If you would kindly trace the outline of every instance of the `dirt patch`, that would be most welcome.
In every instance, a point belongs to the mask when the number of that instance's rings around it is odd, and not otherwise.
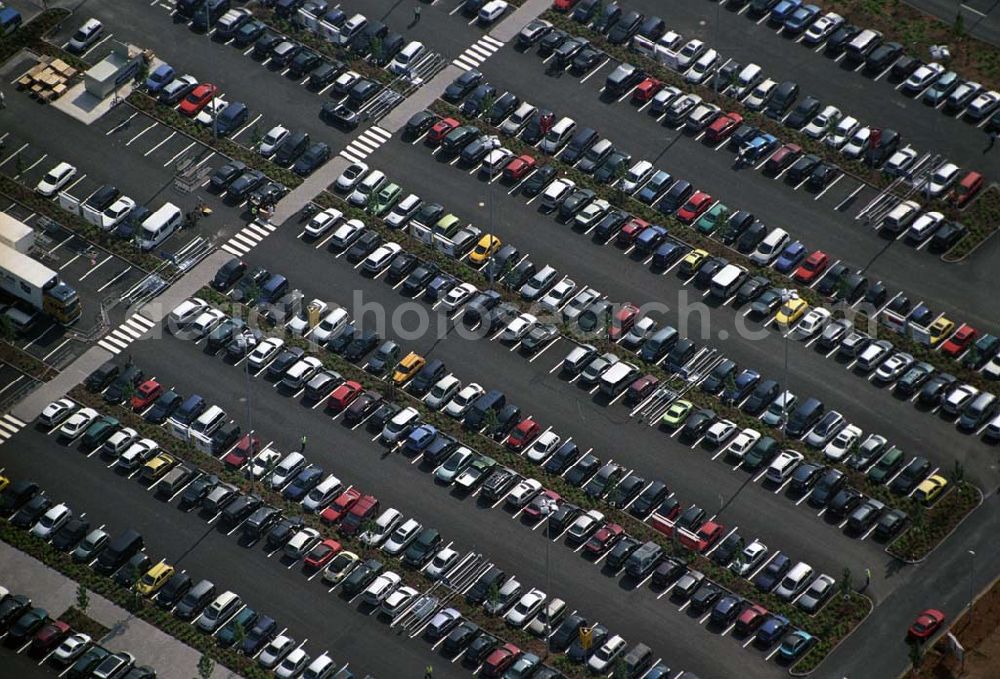
[[[81,632],[87,634],[95,641],[101,639],[109,632],[108,628],[102,625],[80,611],[75,607],[70,607],[58,618],[70,625],[75,632]]]
[[[976,601],[970,616],[968,611],[961,615],[951,627],[951,632],[956,635],[965,650],[964,672],[962,663],[951,654],[946,640],[939,641],[926,655],[917,673],[911,676],[922,679],[995,679],[1000,673],[1000,589],[1000,579]]]

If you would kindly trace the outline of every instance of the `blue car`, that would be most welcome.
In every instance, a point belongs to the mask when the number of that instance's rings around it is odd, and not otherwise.
[[[815,5],[803,5],[794,10],[788,18],[784,22],[784,30],[790,33],[796,34],[802,32],[809,25],[813,22],[820,12],[820,8]]]
[[[800,657],[803,653],[811,644],[813,640],[813,636],[803,630],[796,630],[783,637],[779,650],[779,654],[784,661],[793,661]]]
[[[770,23],[782,24],[803,4],[803,0],[780,0],[771,11],[769,18]]]
[[[650,227],[643,230],[636,239],[635,247],[638,252],[644,254],[648,254],[654,251],[665,239],[667,235],[667,228],[657,225],[651,225]]]
[[[434,426],[427,424],[423,424],[412,431],[407,438],[405,444],[404,443],[406,452],[414,454],[422,453],[434,440],[437,436],[437,430]]]
[[[652,205],[669,186],[673,183],[673,179],[670,173],[659,169],[643,187],[636,196],[638,200],[647,205]]]
[[[165,86],[175,78],[175,70],[169,64],[163,63],[155,69],[148,77],[145,84],[147,91],[151,94],[156,94]]]
[[[801,262],[807,254],[808,250],[804,244],[799,241],[795,241],[785,247],[775,262],[774,267],[776,271],[784,274],[788,274],[794,270]]]
[[[742,402],[759,382],[762,376],[759,373],[750,369],[744,369],[735,379],[731,385],[725,389],[722,395],[722,403],[735,404]]]
[[[644,679],[669,679],[671,675],[671,671],[669,667],[663,663],[659,663],[644,675]]]
[[[777,148],[779,141],[774,135],[766,133],[761,133],[743,145],[739,151],[739,159],[744,162],[751,164],[758,162],[764,158]]]
[[[761,625],[754,642],[759,646],[764,647],[768,647],[775,643],[787,630],[789,626],[789,620],[783,616],[771,614]]]
[[[659,269],[666,269],[688,252],[688,247],[678,242],[672,240],[668,240],[659,245],[654,254],[652,262],[652,266]]]

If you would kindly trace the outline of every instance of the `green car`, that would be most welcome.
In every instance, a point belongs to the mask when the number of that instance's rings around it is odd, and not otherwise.
[[[872,483],[879,484],[885,483],[902,465],[904,458],[904,453],[899,447],[894,447],[879,459],[877,463],[868,470],[867,474],[868,478]]]
[[[120,427],[120,423],[116,418],[106,415],[99,418],[88,427],[81,439],[81,446],[87,449],[92,449],[104,443]]]
[[[106,657],[110,655],[110,651],[95,645],[86,650],[74,663],[65,674],[65,679],[83,679],[90,676],[92,672]]]
[[[725,220],[728,215],[728,208],[723,204],[717,203],[696,222],[696,226],[699,231],[707,234],[711,233]]]
[[[688,415],[694,407],[690,401],[684,400],[679,400],[671,404],[661,419],[661,424],[672,428],[676,428],[684,423]]]
[[[389,183],[380,190],[376,195],[374,199],[374,215],[380,216],[390,211],[400,199],[402,194],[402,190],[400,186],[394,183]]]
[[[244,607],[241,611],[228,622],[217,634],[217,641],[221,646],[226,647],[232,646],[237,640],[238,633],[237,630],[241,628],[245,636],[252,629],[257,620],[258,615],[255,611],[248,607]]]
[[[453,237],[463,225],[459,217],[451,213],[444,215],[434,226],[434,233],[449,239]]]

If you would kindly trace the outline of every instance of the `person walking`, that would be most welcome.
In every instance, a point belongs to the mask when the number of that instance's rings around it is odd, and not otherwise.
[[[432,679],[433,669],[432,665],[427,665],[425,669],[424,679]]]
[[[986,148],[985,148],[983,153],[989,152],[993,148],[997,141],[998,133],[995,129],[989,133],[989,140]]]
[[[300,441],[300,452],[304,452],[307,442],[307,437],[306,435],[302,435]]]
[[[5,95],[1,90],[0,92],[0,109],[4,109],[6,108]]]
[[[864,590],[868,590],[867,589],[870,584],[871,578],[871,572],[870,568],[866,568],[865,571],[865,585]]]
[[[419,4],[414,7],[414,12],[413,23],[415,24],[420,21],[421,15],[421,8]]]

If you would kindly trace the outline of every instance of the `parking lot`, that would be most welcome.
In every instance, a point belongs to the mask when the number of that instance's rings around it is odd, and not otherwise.
[[[171,201],[187,212],[204,203],[213,212],[195,227],[176,234],[154,253],[167,260],[200,237],[255,267],[288,277],[290,290],[345,307],[366,331],[373,313],[393,320],[378,333],[429,359],[441,359],[460,382],[500,390],[548,435],[620,468],[621,478],[668,484],[667,501],[704,510],[703,519],[721,524],[719,543],[733,535],[767,544],[768,556],[746,577],[751,581],[779,557],[806,562],[838,583],[846,571],[876,606],[873,618],[834,653],[818,673],[877,679],[901,671],[906,649],[897,639],[917,611],[937,603],[952,616],[967,593],[961,554],[982,543],[995,521],[979,509],[921,566],[891,557],[872,524],[860,532],[804,492],[743,465],[731,432],[714,446],[703,429],[692,436],[662,420],[677,393],[655,389],[634,402],[563,372],[564,357],[581,344],[560,330],[534,350],[499,326],[475,340],[457,331],[462,312],[403,293],[404,280],[366,274],[331,243],[333,231],[311,239],[298,215],[281,224],[253,221],[248,201],[207,191],[208,177],[226,159],[181,132],[122,103],[88,127],[12,91],[7,95],[0,171],[31,189],[60,160],[79,168],[66,193],[82,201],[107,182],[147,207]],[[926,475],[963,476],[984,490],[992,507],[996,449],[984,439],[985,424],[963,434],[937,403],[927,408],[878,380],[854,358],[777,323],[777,306],[760,315],[731,295],[717,300],[678,260],[657,269],[652,252],[619,238],[604,239],[544,211],[539,197],[522,192],[527,177],[507,182],[442,151],[422,135],[413,140],[366,124],[347,134],[318,117],[323,102],[336,101],[330,86],[314,91],[268,58],[193,30],[175,15],[174,0],[125,3],[92,0],[48,39],[60,46],[87,15],[104,21],[106,34],[83,57],[96,62],[116,39],[147,47],[178,71],[218,86],[218,99],[246,102],[251,116],[229,137],[251,150],[278,123],[330,144],[333,155],[384,171],[392,183],[518,249],[516,262],[555,267],[558,279],[593,287],[604,301],[656,307],[649,317],[696,342],[682,367],[658,357],[655,368],[687,376],[694,391],[725,358],[804,397],[817,397],[860,431],[930,460]],[[777,644],[765,645],[691,610],[690,600],[645,579],[639,582],[567,540],[508,504],[510,488],[494,500],[433,481],[441,462],[379,443],[378,429],[345,424],[341,415],[284,388],[262,368],[257,374],[196,344],[165,333],[152,342],[110,335],[97,343],[112,354],[126,355],[166,389],[201,395],[276,451],[303,449],[308,459],[354,488],[442,532],[445,544],[461,554],[453,587],[472,586],[472,570],[494,564],[603,625],[632,643],[646,642],[675,679],[688,675],[774,678],[787,672]],[[710,204],[750,212],[769,228],[779,226],[811,249],[887,287],[876,314],[903,297],[986,333],[997,333],[1000,302],[994,292],[996,239],[958,266],[946,264],[925,246],[885,238],[878,230],[884,214],[877,187],[840,170],[820,189],[763,168],[771,153],[744,165],[726,140],[709,143],[704,130],[692,132],[632,98],[634,88],[612,97],[604,81],[619,63],[607,55],[582,74],[555,67],[554,59],[494,37],[458,0],[421,2],[421,13],[393,0],[349,1],[337,6],[349,15],[359,11],[430,47],[427,80],[445,64],[479,69],[496,89],[594,128],[634,161],[643,159],[710,194]],[[150,554],[236,591],[317,655],[325,650],[357,676],[402,677],[432,663],[435,675],[458,678],[481,668],[424,641],[403,615],[391,624],[278,552],[237,542],[238,525],[221,528],[215,516],[177,508],[177,493],[165,501],[132,474],[116,474],[114,463],[58,442],[55,429],[6,419],[0,425],[5,476],[33,479],[99,523],[141,530]],[[907,97],[883,72],[867,76],[761,21],[749,19],[742,4],[630,1],[628,8],[663,15],[670,29],[717,47],[725,61],[756,62],[775,80],[795,79],[810,93],[873,126],[897,128],[926,166],[945,158],[994,179],[1000,168],[981,128]],[[104,305],[132,292],[149,273],[15,203],[1,207],[37,230],[35,254],[78,290],[85,309],[77,331],[94,326]],[[89,340],[48,324],[15,341],[18,347],[60,369],[92,344]],[[31,386],[28,379],[5,365],[0,370],[0,404],[11,404]],[[414,339],[405,319],[416,305],[431,325]],[[191,191],[179,191],[178,174],[197,178]],[[130,316],[133,336],[153,323]],[[617,208],[639,205],[620,189]],[[113,328],[126,319],[117,307],[108,321]],[[975,584],[992,575],[976,564]],[[884,480],[887,487],[902,473],[899,466]],[[620,340],[610,348],[629,358]],[[485,272],[466,253],[463,263]],[[754,433],[777,433],[761,423]]]

